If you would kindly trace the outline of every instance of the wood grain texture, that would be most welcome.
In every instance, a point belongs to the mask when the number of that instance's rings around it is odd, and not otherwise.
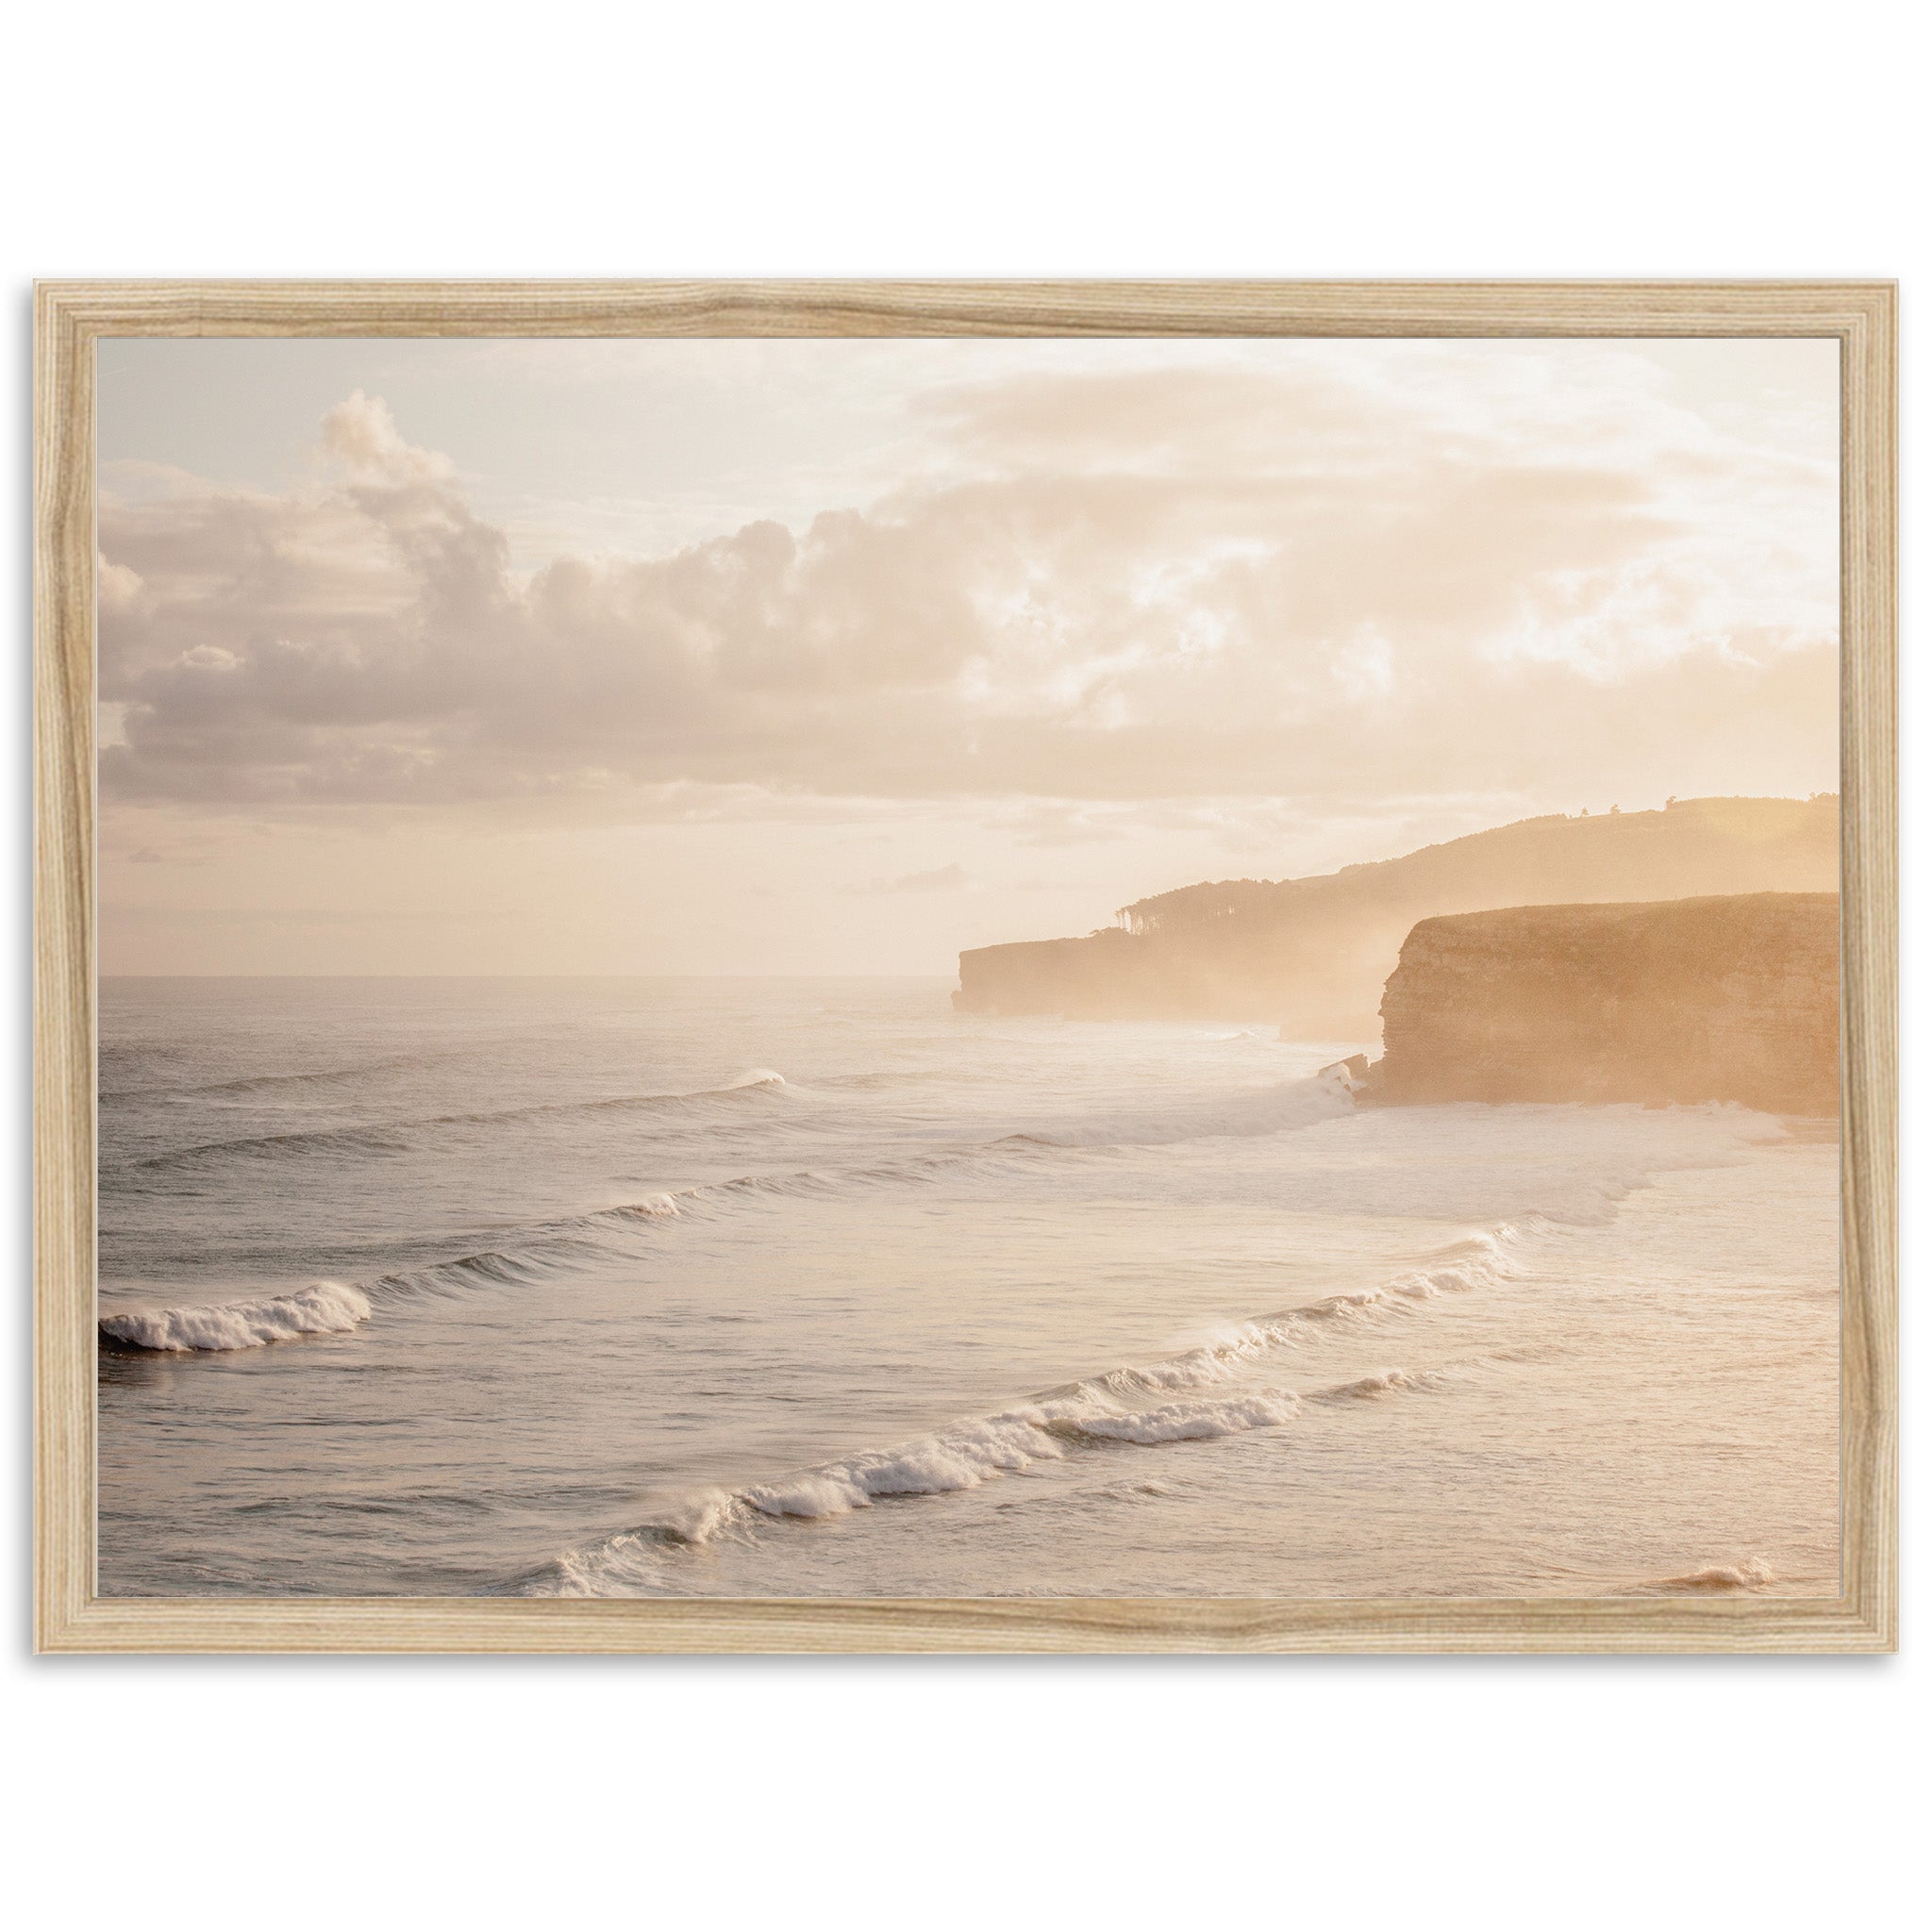
[[[63,282],[42,288],[86,334],[213,337],[276,336],[1671,336],[1774,334],[1843,337],[1854,311],[1894,300],[1891,285],[1805,282],[1569,282],[929,281],[476,282]]]
[[[1896,289],[1888,282],[58,282],[36,290],[36,1639],[43,1652],[1884,1652],[1897,1647]],[[1838,1598],[711,1600],[563,1602],[491,1599],[103,1599],[95,1593],[94,341],[101,336],[1807,336],[1836,338],[1842,362],[1842,1592]]]

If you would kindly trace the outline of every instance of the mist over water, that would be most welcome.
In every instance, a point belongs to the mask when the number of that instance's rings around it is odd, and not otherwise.
[[[1828,1128],[1726,1108],[1442,1107],[1361,1110],[1319,1070],[1364,1041],[1279,1042],[1266,1027],[954,1016],[942,980],[108,980],[102,991],[100,1578],[105,1592],[1588,1594],[1670,1589],[1837,1591],[1837,1147]]]

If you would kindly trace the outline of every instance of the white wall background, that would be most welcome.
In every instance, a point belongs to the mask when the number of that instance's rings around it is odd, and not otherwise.
[[[9,29],[4,203],[8,618],[8,950],[9,1091],[26,1091],[28,277],[37,275],[1896,275],[1906,284],[1907,576],[1931,282],[1920,12],[1905,4],[1471,4],[888,5],[681,7],[175,4],[61,8],[42,0]],[[1922,1909],[1927,1620],[1909,1609],[1900,1661],[438,1662],[32,1661],[26,1618],[25,1111],[6,1112],[11,1263],[8,1563],[0,1907],[29,1926],[974,1925],[1044,1922],[1646,1927],[1898,1924]],[[1923,1244],[1907,1218],[1907,1402],[1924,1391]],[[1907,1019],[1907,1200],[1927,1179],[1916,1131],[1924,1031]],[[1912,873],[1924,801],[1907,753],[1907,982],[1924,955]],[[1924,1430],[1907,1424],[1907,1589],[1924,1511]],[[1924,735],[1907,599],[1907,730]]]

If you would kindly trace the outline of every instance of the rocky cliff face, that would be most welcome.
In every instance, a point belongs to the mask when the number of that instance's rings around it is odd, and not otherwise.
[[[1363,1100],[1394,1104],[1456,1100],[1685,1103],[1729,1100],[1769,1111],[1827,1116],[1839,1110],[1839,901],[1836,893],[1757,893],[1656,903],[1527,907],[1424,920],[1407,937],[1381,1003],[1385,1055],[1369,1068]]]
[[[1522,905],[1661,900],[1708,893],[1835,891],[1839,853],[1839,800],[1825,795],[1812,800],[1717,798],[1678,802],[1664,810],[1524,821],[1334,874],[1280,881],[1237,880],[1190,887],[1121,908],[1122,927],[1089,937],[994,945],[961,953],[958,1008],[966,1011],[1061,1014],[1083,1018],[1200,1018],[1271,1022],[1304,1040],[1374,1038],[1376,1004],[1405,938],[1419,919]]]

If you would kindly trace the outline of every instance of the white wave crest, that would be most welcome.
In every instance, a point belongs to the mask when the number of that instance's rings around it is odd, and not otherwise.
[[[740,1204],[773,1199],[807,1199],[934,1184],[946,1178],[1096,1157],[1092,1150],[1137,1141],[1152,1145],[1207,1135],[1270,1133],[1316,1122],[1353,1106],[1345,1091],[1317,1080],[1303,1080],[1224,1095],[1208,1106],[1149,1118],[1081,1123],[1057,1138],[1030,1132],[857,1165],[745,1174],[562,1219],[526,1224],[514,1243],[375,1278],[364,1287],[380,1303],[416,1294],[451,1295],[488,1286],[522,1287],[553,1273],[583,1266],[611,1231],[634,1233],[643,1224],[691,1218],[704,1219]],[[186,1309],[116,1318],[102,1332],[132,1347],[213,1349],[252,1346],[296,1333],[345,1328],[369,1318],[366,1303],[351,1322],[337,1300],[325,1320],[309,1302],[365,1292],[337,1282],[270,1301],[227,1305],[227,1310]],[[746,1071],[725,1088],[685,1099],[789,1087],[782,1074],[762,1068]],[[1147,1387],[1171,1387],[1170,1373],[1191,1377],[1194,1367],[1149,1369]],[[183,1341],[141,1339],[175,1333],[242,1338]],[[1235,1352],[1241,1356],[1277,1338],[1257,1334]]]
[[[160,1352],[226,1351],[251,1348],[302,1335],[346,1332],[369,1319],[372,1307],[362,1291],[349,1283],[324,1280],[291,1294],[216,1305],[144,1310],[102,1317],[98,1324],[101,1334],[126,1347]]]
[[[887,1451],[871,1451],[741,1491],[742,1503],[764,1516],[821,1518],[865,1507],[878,1497],[943,1493],[975,1487],[991,1476],[1022,1469],[1033,1461],[1061,1458],[1065,1451],[1046,1426],[1075,1412],[1073,1403],[1049,1403],[959,1424],[942,1432]]]
[[[1441,1376],[1422,1374],[1399,1369],[1391,1369],[1377,1372],[1315,1392],[1311,1399],[1334,1403],[1369,1400],[1387,1393],[1439,1386]]]
[[[752,1535],[760,1520],[829,1518],[869,1507],[875,1500],[961,1491],[1033,1464],[1111,1444],[1144,1446],[1209,1440],[1292,1423],[1309,1402],[1337,1406],[1441,1387],[1445,1376],[1391,1368],[1303,1394],[1284,1390],[1177,1398],[1152,1409],[1129,1407],[1121,1397],[1204,1389],[1230,1379],[1269,1352],[1307,1341],[1310,1324],[1364,1317],[1446,1293],[1472,1291],[1515,1272],[1515,1252],[1537,1229],[1513,1222],[1473,1234],[1419,1270],[1364,1292],[1339,1295],[1248,1322],[1200,1346],[1149,1363],[1126,1365],[1048,1391],[1008,1411],[964,1421],[887,1450],[869,1450],[728,1493],[710,1491],[648,1524],[561,1556],[515,1586],[525,1593],[550,1595],[648,1594],[661,1586],[662,1565],[673,1547]]]
[[[1257,1428],[1281,1426],[1300,1414],[1300,1400],[1287,1391],[1224,1399],[1178,1402],[1146,1413],[1068,1418],[1052,1425],[1057,1433],[1147,1445],[1184,1441],[1211,1440]]]
[[[1124,1412],[1100,1399],[1097,1383],[1077,1385],[1074,1393],[967,1422],[885,1451],[868,1451],[724,1495],[713,1491],[652,1523],[563,1555],[514,1586],[525,1594],[562,1596],[652,1593],[662,1588],[675,1546],[752,1537],[760,1519],[826,1519],[871,1507],[879,1499],[949,1493],[1075,1452],[1119,1445],[1144,1447],[1209,1440],[1291,1424],[1302,1411],[1302,1400],[1290,1391],[1177,1401],[1145,1412]],[[1373,1380],[1389,1389],[1424,1385],[1392,1370]]]

